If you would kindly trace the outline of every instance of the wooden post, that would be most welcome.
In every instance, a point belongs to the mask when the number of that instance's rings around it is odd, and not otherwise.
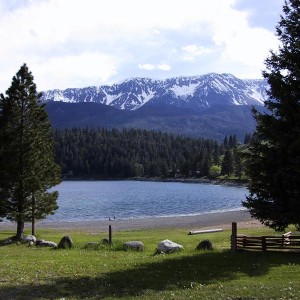
[[[32,235],[35,236],[35,225],[36,219],[35,221],[36,207],[36,200],[33,192],[32,194]]]
[[[112,229],[110,224],[109,227],[109,245],[112,245]]]
[[[236,250],[237,252],[237,224],[236,222],[232,222],[232,228],[231,243],[231,250],[235,252]]]
[[[262,251],[265,252],[267,251],[266,237],[262,236]]]

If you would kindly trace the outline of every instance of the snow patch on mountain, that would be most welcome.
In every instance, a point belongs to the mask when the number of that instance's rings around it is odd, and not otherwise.
[[[122,95],[122,93],[116,94],[118,95],[110,94],[109,94],[104,91],[103,91],[105,95],[105,104],[107,105],[111,105],[111,103],[112,103]]]
[[[146,91],[142,91],[142,93],[138,95],[137,96],[137,97],[141,104],[142,103],[146,103],[152,99],[156,94],[155,91],[151,90]]]
[[[70,102],[76,102],[73,95],[71,98],[69,97],[65,97],[62,92],[63,91],[56,91],[53,95],[53,101],[57,101]]]
[[[199,83],[195,84],[191,83],[192,84],[186,85],[179,86],[181,85],[175,85],[171,88],[169,89],[176,95],[174,96],[180,97],[184,99],[190,96],[193,96],[196,90],[199,85]]]
[[[228,87],[222,82],[218,79],[216,79],[212,82],[211,86],[215,88],[218,93],[220,93],[228,91]]]

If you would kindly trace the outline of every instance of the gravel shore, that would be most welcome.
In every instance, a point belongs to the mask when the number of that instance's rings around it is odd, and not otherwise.
[[[240,211],[231,211],[198,215],[192,216],[181,216],[146,218],[122,219],[110,220],[88,221],[74,222],[56,221],[54,222],[40,221],[36,223],[37,228],[48,228],[68,231],[69,230],[86,231],[91,233],[96,232],[107,231],[110,224],[114,231],[149,229],[177,228],[191,230],[215,228],[219,228],[226,229],[231,228],[231,222],[237,222],[239,228],[249,228],[262,226],[261,223],[256,220],[251,218],[249,212],[245,210]],[[8,229],[12,229],[16,227],[16,224],[8,222],[0,222],[0,230]],[[31,224],[26,224],[25,228],[30,228]]]

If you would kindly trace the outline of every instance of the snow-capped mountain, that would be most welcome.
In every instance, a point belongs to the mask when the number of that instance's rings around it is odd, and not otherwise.
[[[154,80],[147,78],[135,78],[126,80],[122,83],[95,87],[78,88],[62,90],[51,90],[43,92],[42,102],[58,101],[75,103],[82,102],[92,102],[104,104],[118,109],[127,110],[134,110],[138,109],[147,103],[160,104],[165,104],[178,107],[193,108],[208,108],[223,105],[262,105],[266,98],[267,81],[263,80],[241,80],[230,74],[219,74],[212,73],[201,76],[185,77],[180,77],[163,80]]]

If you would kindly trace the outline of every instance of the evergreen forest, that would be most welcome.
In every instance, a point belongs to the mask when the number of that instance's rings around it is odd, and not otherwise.
[[[54,131],[54,138],[56,142],[55,152],[56,162],[61,166],[63,179],[116,179],[138,177],[159,177],[163,178],[172,177],[202,177],[234,174],[241,178],[242,169],[237,147],[236,136],[225,137],[224,143],[219,143],[211,139],[196,139],[184,136],[177,136],[167,133],[135,129],[125,130],[91,129],[73,128],[71,129],[58,129]]]

